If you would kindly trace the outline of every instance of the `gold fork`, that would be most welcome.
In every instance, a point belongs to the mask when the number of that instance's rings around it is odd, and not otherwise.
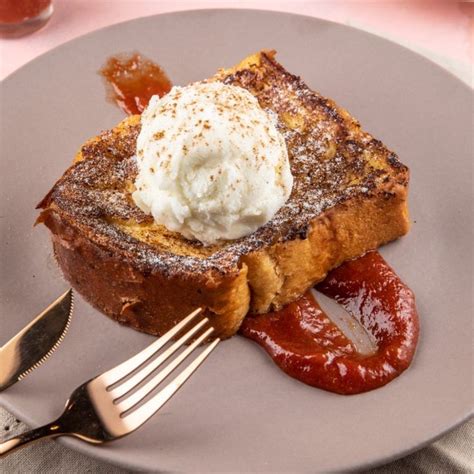
[[[134,431],[152,417],[176,392],[196,370],[216,347],[220,340],[216,338],[188,365],[176,377],[157,393],[141,404],[142,401],[204,341],[212,334],[215,328],[209,327],[173,359],[169,358],[190,339],[208,324],[209,320],[205,318],[196,323],[196,317],[201,311],[200,307],[189,315],[169,331],[142,351],[116,367],[79,386],[71,395],[61,416],[53,422],[19,435],[0,444],[0,457],[32,442],[46,437],[69,436],[77,437],[88,442],[98,444],[122,437]],[[191,322],[195,323],[188,331],[155,358],[153,358],[173,337],[178,335]],[[144,384],[145,380],[166,361],[170,362]]]

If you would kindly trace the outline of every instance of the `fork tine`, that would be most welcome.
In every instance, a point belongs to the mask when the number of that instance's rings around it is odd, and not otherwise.
[[[165,378],[179,366],[194,350],[198,346],[208,337],[209,337],[215,329],[211,327],[206,331],[182,352],[178,356],[142,387],[117,405],[122,414],[136,405],[158,386]]]
[[[125,416],[123,420],[131,431],[137,429],[157,412],[176,392],[189,378],[212,352],[220,341],[217,337],[207,348],[172,381],[151,399],[136,410]]]
[[[163,363],[175,352],[181,347],[196,333],[206,324],[210,321],[206,318],[204,318],[181,337],[181,338],[168,348],[154,360],[145,366],[138,372],[129,379],[110,391],[109,394],[114,400],[123,396],[139,384],[158,367]]]
[[[97,377],[107,386],[114,384],[136,369],[151,357],[177,334],[202,311],[202,308],[198,308],[190,314],[179,323],[161,337],[155,341],[142,351],[131,358]]]

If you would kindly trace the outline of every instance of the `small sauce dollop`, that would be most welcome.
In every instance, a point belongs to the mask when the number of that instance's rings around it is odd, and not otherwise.
[[[166,74],[161,67],[149,59],[138,53],[132,54],[121,54],[110,57],[99,72],[102,75],[106,82],[108,93],[108,99],[113,102],[128,115],[139,114],[144,110],[153,94],[161,97],[171,90],[172,85]]]
[[[419,324],[414,295],[377,252],[370,252],[360,258],[345,263],[331,272],[324,281],[316,287],[319,291],[335,300],[363,326],[377,346],[375,353],[369,355],[359,353],[353,343],[327,316],[309,292],[301,298],[276,312],[246,317],[240,330],[243,335],[259,343],[269,354],[280,368],[289,375],[309,385],[342,394],[357,394],[378,388],[386,384],[402,373],[410,364],[415,352],[419,331]]]

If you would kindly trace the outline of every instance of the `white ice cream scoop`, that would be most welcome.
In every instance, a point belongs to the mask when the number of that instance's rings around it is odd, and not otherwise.
[[[266,112],[261,108],[257,100],[244,88],[217,83],[197,83],[184,87],[175,87],[162,98],[153,96],[141,119],[141,131],[137,140],[137,162],[139,171],[135,184],[134,201],[143,211],[152,215],[157,222],[189,239],[196,239],[207,245],[223,240],[237,239],[251,233],[271,219],[289,197],[293,183],[285,141]]]

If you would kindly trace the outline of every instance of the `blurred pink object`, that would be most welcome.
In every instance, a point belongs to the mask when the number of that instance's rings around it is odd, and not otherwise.
[[[24,36],[38,30],[48,22],[53,12],[52,0],[0,0],[0,37],[5,38],[14,38]]]
[[[64,42],[99,28],[138,17],[189,9],[212,8],[242,8],[265,9],[302,14],[326,19],[359,28],[391,39],[422,53],[432,53],[439,59],[438,63],[446,67],[448,62],[461,63],[468,69],[473,61],[472,35],[474,31],[472,24],[472,3],[447,0],[372,1],[356,0],[309,1],[304,0],[157,0],[54,0],[55,13],[48,26],[33,35],[15,40],[0,40],[0,80],[30,60]]]

